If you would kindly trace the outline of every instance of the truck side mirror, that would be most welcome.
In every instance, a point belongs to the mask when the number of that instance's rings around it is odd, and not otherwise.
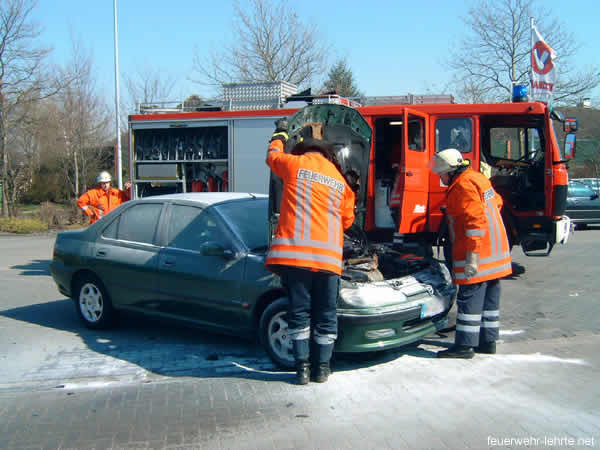
[[[576,148],[576,137],[575,133],[568,133],[565,138],[564,152],[564,156],[566,160],[571,160],[575,158]]]
[[[568,133],[575,132],[577,131],[578,127],[578,122],[577,118],[565,118],[565,119],[563,123],[563,130]]]

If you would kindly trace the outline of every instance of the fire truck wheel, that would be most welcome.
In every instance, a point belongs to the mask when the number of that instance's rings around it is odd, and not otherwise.
[[[288,331],[287,313],[288,303],[287,298],[279,298],[269,305],[262,314],[259,324],[259,335],[261,343],[272,360],[280,367],[284,369],[294,369],[295,363],[292,347],[292,342],[289,336]]]

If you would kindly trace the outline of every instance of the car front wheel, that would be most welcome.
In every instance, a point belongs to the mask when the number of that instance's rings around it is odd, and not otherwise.
[[[260,341],[270,357],[279,367],[286,369],[291,369],[295,367],[295,362],[293,354],[292,343],[288,331],[288,327],[287,316],[288,302],[286,298],[280,298],[269,305],[262,314],[259,324]]]
[[[100,280],[95,277],[90,275],[85,275],[77,284],[75,301],[78,314],[83,321],[86,327],[94,329],[106,328],[112,324],[115,314],[109,297],[105,289]]]

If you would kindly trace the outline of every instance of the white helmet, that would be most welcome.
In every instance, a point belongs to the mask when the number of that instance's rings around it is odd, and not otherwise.
[[[435,154],[432,158],[429,164],[429,168],[433,171],[440,175],[446,173],[453,171],[464,165],[463,158],[461,154],[458,150],[453,148],[449,148],[441,151]]]
[[[103,171],[101,172],[100,172],[96,179],[97,184],[98,183],[107,182],[111,182],[112,180],[112,178],[108,171]]]

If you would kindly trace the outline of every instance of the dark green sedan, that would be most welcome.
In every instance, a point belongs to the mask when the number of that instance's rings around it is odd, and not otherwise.
[[[51,272],[60,292],[74,300],[77,313],[89,328],[103,328],[111,325],[117,313],[121,310],[174,319],[219,332],[259,339],[274,362],[284,368],[293,367],[291,344],[287,331],[286,313],[287,299],[278,277],[264,268],[264,260],[268,245],[268,197],[264,195],[235,193],[189,193],[144,198],[127,202],[85,230],[58,233],[54,248]],[[379,246],[374,248],[379,257],[373,260],[357,259],[345,261],[338,304],[339,333],[336,352],[368,352],[398,347],[417,341],[446,325],[448,312],[455,298],[455,290],[446,267],[438,262],[407,255],[399,257]]]

